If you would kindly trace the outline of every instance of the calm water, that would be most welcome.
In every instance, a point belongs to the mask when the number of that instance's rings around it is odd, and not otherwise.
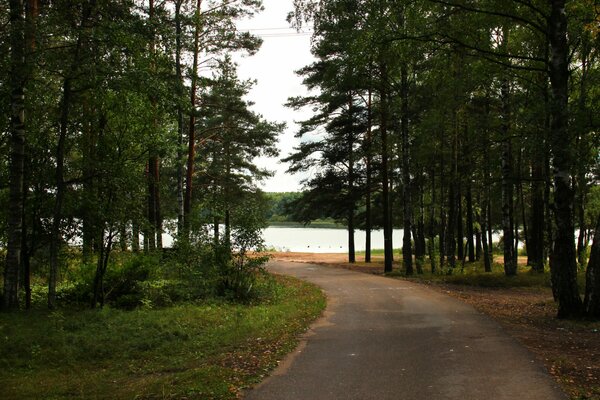
[[[295,227],[268,227],[263,232],[263,237],[267,248],[281,251],[323,253],[344,253],[348,251],[348,232],[344,229],[313,228]],[[383,230],[374,230],[371,235],[372,249],[384,249],[383,236]],[[355,246],[357,251],[365,251],[365,231],[356,230],[355,233]],[[402,247],[403,229],[393,229],[393,247],[398,248]],[[173,239],[169,231],[163,234],[163,246],[169,247],[173,244]],[[494,232],[494,242],[498,241],[500,233]],[[519,247],[524,246],[521,240]]]
[[[267,248],[273,248],[279,251],[305,252],[322,253],[344,253],[348,251],[348,234],[346,230],[342,229],[337,229],[290,227],[269,227],[263,231],[263,235]],[[371,233],[372,249],[381,249],[384,247],[383,238],[383,230],[378,230]],[[356,230],[355,233],[355,246],[357,251],[365,250],[365,232]],[[396,248],[401,246],[403,230],[399,229],[393,231],[393,244]]]

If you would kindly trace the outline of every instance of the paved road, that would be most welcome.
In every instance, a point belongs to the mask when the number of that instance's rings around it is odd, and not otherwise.
[[[328,297],[328,306],[324,317],[314,325],[296,351],[283,361],[273,375],[255,388],[246,393],[246,400],[334,400],[338,399],[415,400],[457,399],[464,400],[527,400],[531,399],[550,400],[566,398],[532,355],[502,331],[501,327],[466,304],[413,283],[339,269],[307,264],[284,262],[271,262],[268,267],[271,271],[294,276],[315,283],[324,289]]]

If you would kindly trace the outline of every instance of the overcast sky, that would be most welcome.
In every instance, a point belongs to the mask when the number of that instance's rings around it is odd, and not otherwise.
[[[310,114],[297,112],[283,106],[289,97],[307,94],[300,78],[293,72],[311,63],[313,59],[310,53],[310,32],[299,33],[289,27],[285,17],[292,9],[292,0],[263,0],[265,10],[250,20],[241,21],[238,25],[239,30],[247,30],[263,39],[263,45],[256,55],[249,57],[236,57],[239,67],[238,75],[242,79],[256,79],[257,83],[249,95],[249,100],[255,102],[254,110],[263,115],[267,120],[287,123],[287,128],[278,140],[281,157],[288,155],[299,141],[293,137],[298,128],[294,121],[307,118]],[[262,189],[268,192],[300,191],[300,176],[285,174],[287,167],[276,159],[259,159],[258,164],[276,172],[275,176],[263,182]]]

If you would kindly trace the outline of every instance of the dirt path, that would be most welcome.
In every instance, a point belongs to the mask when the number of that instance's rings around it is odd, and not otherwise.
[[[273,261],[268,267],[271,271],[295,276],[321,286],[328,295],[329,303],[326,314],[307,335],[305,342],[263,383],[247,393],[246,400],[362,399],[402,399],[406,400],[427,399],[495,399],[539,399],[549,400],[566,398],[531,355],[513,339],[506,335],[498,325],[466,304],[418,284],[305,263]]]

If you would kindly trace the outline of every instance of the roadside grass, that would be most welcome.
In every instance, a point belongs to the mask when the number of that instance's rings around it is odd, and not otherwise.
[[[126,311],[106,308],[102,310],[80,310],[66,309],[53,312],[38,310],[27,313],[0,313],[0,399],[41,399],[86,398],[117,399],[148,398],[234,399],[241,389],[257,382],[277,365],[277,360],[295,347],[298,335],[325,309],[325,296],[317,287],[292,278],[276,276],[261,283],[269,287],[269,294],[253,304],[241,305],[218,300],[181,304],[166,308]]]
[[[347,229],[343,224],[336,223],[333,219],[320,219],[309,222],[309,224],[305,224],[301,222],[289,221],[268,220],[269,227],[294,228],[310,228],[333,229]]]
[[[431,272],[430,264],[426,263],[423,274],[415,274],[407,277],[403,270],[396,270],[390,275],[395,276],[400,276],[405,279],[419,281],[425,283],[438,283],[490,288],[544,288],[551,289],[551,274],[547,267],[543,273],[532,270],[529,266],[523,265],[519,265],[517,269],[517,274],[513,276],[506,276],[503,264],[496,262],[492,263],[492,272],[485,272],[483,262],[479,261],[472,263],[466,263],[463,267],[459,262],[453,270],[446,268],[433,274]],[[577,277],[579,288],[585,288],[585,270],[579,268]]]

